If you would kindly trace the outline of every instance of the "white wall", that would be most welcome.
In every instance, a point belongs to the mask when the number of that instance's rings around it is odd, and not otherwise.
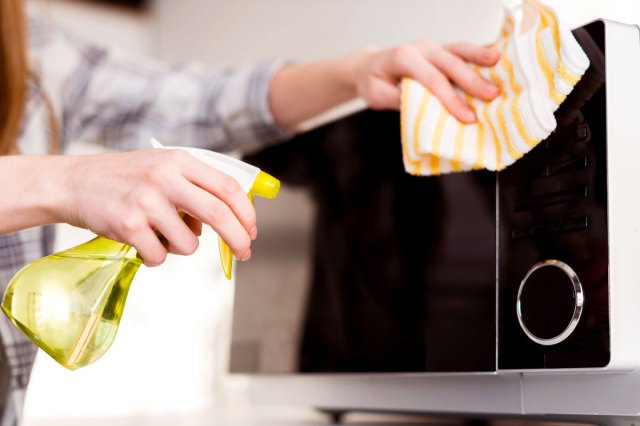
[[[603,18],[630,24],[640,24],[640,2],[635,0],[549,0],[546,3],[553,6],[556,10],[571,27],[575,27],[598,18]]]
[[[235,65],[275,56],[304,60],[339,54],[370,44],[388,46],[422,37],[426,37],[442,42],[465,40],[483,43],[493,41],[501,18],[501,0],[228,0],[156,0],[156,13],[160,39],[160,56],[168,60],[179,60],[197,58],[214,65]],[[570,26],[574,27],[600,17],[631,23],[640,23],[640,0],[547,0]]]
[[[157,14],[161,32],[161,56],[170,60],[200,58],[212,64],[225,65],[246,63],[257,59],[275,56],[304,60],[345,53],[369,44],[388,46],[426,36],[441,41],[462,39],[489,42],[496,33],[500,15],[498,0],[270,0],[236,0],[232,2],[221,0],[157,0]],[[189,30],[185,31],[185,22],[189,22]]]
[[[152,16],[147,13],[139,13],[129,8],[108,6],[106,4],[68,0],[27,0],[28,7],[40,14],[44,19],[48,19],[61,27],[66,28],[88,39],[106,46],[122,49],[135,54],[158,56],[159,41],[156,33],[157,26]]]

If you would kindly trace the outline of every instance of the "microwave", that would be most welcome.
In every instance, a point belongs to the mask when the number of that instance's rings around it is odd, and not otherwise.
[[[308,206],[294,202],[284,211],[270,213],[278,217],[276,229],[266,230],[255,243],[252,262],[238,266],[230,360],[231,373],[250,374],[254,399],[258,401],[308,405],[335,414],[357,410],[473,416],[508,416],[597,422],[635,422],[640,412],[640,191],[640,94],[640,33],[638,27],[599,19],[573,31],[591,61],[589,69],[555,114],[558,125],[554,132],[520,160],[502,172],[477,171],[422,178],[405,174],[402,161],[398,112],[364,110],[296,136],[292,141],[251,154],[246,159],[305,193]],[[297,228],[295,218],[306,210],[312,224],[310,231]],[[309,266],[301,274],[296,258]]]

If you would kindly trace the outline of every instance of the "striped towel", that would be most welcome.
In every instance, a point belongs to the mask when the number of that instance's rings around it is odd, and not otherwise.
[[[477,169],[501,170],[515,162],[549,135],[556,127],[554,113],[580,79],[589,66],[589,60],[567,26],[560,21],[554,11],[536,0],[525,0],[520,5],[506,9],[506,15],[500,39],[492,46],[502,53],[498,63],[491,68],[472,66],[479,74],[499,87],[501,95],[489,102],[473,98],[457,89],[458,93],[475,112],[478,119],[475,123],[463,124],[448,112],[434,95],[415,80],[405,78],[402,82],[401,134],[405,171],[414,175],[432,175]]]

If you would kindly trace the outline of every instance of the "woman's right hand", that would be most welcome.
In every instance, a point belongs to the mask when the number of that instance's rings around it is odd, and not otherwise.
[[[230,247],[238,260],[248,260],[251,255],[250,244],[257,234],[255,209],[235,179],[201,162],[189,154],[179,150],[147,150],[123,153],[60,157],[58,163],[62,168],[62,191],[58,208],[60,221],[88,229],[99,235],[135,246],[147,266],[159,265],[164,261],[168,252],[184,255],[192,254],[197,249],[202,222],[210,225]],[[187,215],[182,219],[181,211]]]

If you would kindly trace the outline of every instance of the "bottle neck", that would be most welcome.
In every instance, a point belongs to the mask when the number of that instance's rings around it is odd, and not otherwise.
[[[98,237],[78,246],[71,248],[58,254],[71,257],[88,256],[102,258],[127,260],[135,263],[142,264],[142,259],[137,255],[137,251],[132,247],[126,244],[98,236]]]

